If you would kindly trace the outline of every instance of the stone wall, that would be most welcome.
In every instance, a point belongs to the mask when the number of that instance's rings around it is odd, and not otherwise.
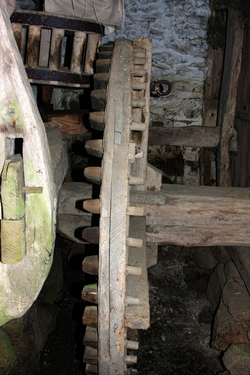
[[[172,92],[165,97],[151,99],[150,117],[152,125],[172,127],[189,126],[201,126],[203,122],[202,115],[204,83],[208,68],[207,58],[208,54],[207,31],[209,18],[211,14],[209,6],[209,0],[190,0],[186,1],[172,0],[158,0],[154,1],[138,0],[124,1],[124,21],[121,28],[103,38],[103,42],[113,41],[118,38],[152,38],[153,44],[153,57],[152,80],[166,79],[172,83]],[[172,182],[196,184],[200,183],[199,169],[195,167],[199,158],[199,150],[190,148],[186,150],[181,150],[184,161],[183,175],[177,172],[174,174],[163,168]],[[151,160],[154,153],[159,159],[159,154],[165,154],[169,152],[169,147],[152,147],[151,152]],[[174,154],[179,154],[179,150],[175,150]]]

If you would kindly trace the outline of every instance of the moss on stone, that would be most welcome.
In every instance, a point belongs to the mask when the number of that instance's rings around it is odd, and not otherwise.
[[[233,345],[233,350],[234,348],[235,355],[245,358],[250,358],[250,346],[246,344],[247,345],[244,344],[240,345]]]

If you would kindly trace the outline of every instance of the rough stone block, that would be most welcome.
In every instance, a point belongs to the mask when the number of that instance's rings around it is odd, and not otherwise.
[[[225,278],[224,271],[224,264],[220,263],[219,262],[210,276],[206,291],[207,297],[209,301],[212,305],[213,306],[213,310],[215,310],[219,304],[220,300],[221,293],[226,280]]]
[[[231,261],[231,257],[228,254],[225,247],[223,246],[213,246],[212,245],[211,250],[214,256],[218,261],[219,262],[224,263],[228,263],[226,262]]]
[[[200,266],[211,270],[216,266],[217,262],[211,251],[210,247],[195,247],[191,249],[191,255],[194,262]]]
[[[228,348],[223,357],[223,362],[225,366],[230,372],[231,375],[249,375],[250,373],[250,344],[240,344],[238,345],[232,345]]]

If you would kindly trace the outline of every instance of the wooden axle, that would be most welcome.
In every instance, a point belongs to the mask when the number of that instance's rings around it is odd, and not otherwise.
[[[146,218],[146,238],[148,243],[154,243],[159,245],[170,244],[181,246],[211,246],[226,245],[230,246],[237,245],[246,246],[250,245],[250,225],[249,221],[250,209],[250,188],[230,188],[198,186],[170,185],[164,183],[162,191],[158,192],[146,191],[148,192],[136,191],[131,192],[131,204],[144,207]]]

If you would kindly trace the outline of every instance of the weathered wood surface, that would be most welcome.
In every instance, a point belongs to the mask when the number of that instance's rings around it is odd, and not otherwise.
[[[74,215],[91,217],[91,215],[87,213],[81,208],[82,206],[81,202],[87,199],[92,199],[92,185],[87,183],[75,182],[67,182],[63,184],[63,185],[60,191],[59,197],[58,210],[58,215]],[[79,205],[76,205],[78,201]]]
[[[11,319],[20,317],[28,310],[37,297],[49,272],[53,257],[53,249],[55,237],[56,196],[54,188],[49,148],[44,126],[37,108],[31,88],[26,75],[21,57],[17,48],[7,10],[3,1],[0,8],[0,122],[1,126],[0,143],[0,170],[2,170],[5,159],[14,154],[14,138],[23,138],[23,164],[25,185],[31,187],[43,187],[43,194],[27,194],[25,202],[25,225],[26,255],[21,262],[10,266],[6,264],[0,263],[0,288],[1,292],[0,301],[0,326]]]
[[[87,326],[95,328],[97,328],[98,324],[98,320],[97,307],[95,306],[86,306],[84,312],[82,319],[82,323]]]
[[[93,74],[94,70],[94,64],[96,57],[97,50],[100,39],[100,36],[97,34],[88,34],[87,46],[86,53],[85,64],[84,68],[84,72],[89,74]]]
[[[90,347],[86,346],[84,351],[83,362],[84,362],[91,365],[97,365],[98,361],[97,353],[97,349]]]
[[[80,19],[60,15],[51,13],[33,11],[21,10],[16,10],[11,17],[11,22],[15,23],[19,23],[29,25],[38,25],[50,28],[59,28],[68,30],[83,31],[95,33],[102,35],[104,31],[104,27],[100,24]]]
[[[229,7],[228,9],[227,30],[226,44],[223,73],[221,90],[218,111],[218,124],[221,130],[220,154],[219,175],[219,186],[231,186],[231,181],[229,167],[230,163],[229,152],[229,146],[230,140],[234,134],[234,125],[236,105],[237,91],[242,59],[243,33],[243,25],[241,12],[234,10]]]
[[[86,33],[81,31],[78,31],[74,33],[73,47],[72,51],[71,64],[70,70],[73,72],[81,74],[80,73],[82,72],[83,58],[83,54],[84,46],[87,35]]]
[[[146,190],[159,191],[161,190],[162,184],[162,171],[161,171],[157,168],[153,166],[149,163],[147,163],[146,182]]]
[[[45,127],[55,128],[56,129],[63,133],[66,133],[70,135],[81,135],[88,132],[83,123],[82,117],[83,115],[81,112],[77,113],[76,112],[72,113],[66,113],[68,112],[59,111],[62,113],[52,113],[47,115],[47,119],[45,123],[44,122]],[[91,135],[89,133],[89,139]]]
[[[217,147],[220,141],[220,127],[194,126],[186,126],[184,127],[172,128],[154,127],[150,127],[149,132],[148,145],[174,145],[178,146],[201,147]]]
[[[98,256],[96,255],[92,256],[89,256],[85,257],[82,263],[82,271],[89,274],[94,275],[98,275],[98,264],[99,266]]]
[[[237,108],[236,110],[235,117],[243,121],[245,121],[249,123],[250,121],[250,112],[243,110]]]
[[[128,261],[128,265],[135,265],[139,267],[142,271],[142,275],[128,275],[126,279],[126,295],[128,295],[139,299],[139,305],[131,306],[126,306],[125,313],[125,323],[127,327],[135,329],[148,329],[150,322],[149,295],[148,288],[147,268],[146,261],[146,223],[144,217],[132,217],[130,220],[130,236],[137,236],[138,238],[143,240],[143,246],[140,248],[136,248],[130,247],[129,250]]]
[[[97,304],[98,302],[97,284],[87,284],[89,285],[85,285],[82,291],[81,297],[82,299],[91,303]]]
[[[134,49],[146,56],[142,58],[142,66],[138,65],[139,61],[138,62],[135,54],[133,57],[134,58],[133,65],[133,71],[142,69],[146,71],[146,76],[140,76],[137,74],[133,75],[131,86],[132,90],[132,99],[131,103],[133,108],[132,111],[132,122],[141,123],[141,122],[145,124],[145,130],[140,133],[140,139],[136,144],[140,149],[143,154],[143,158],[135,160],[131,168],[131,176],[141,177],[145,179],[144,184],[134,186],[133,189],[138,190],[146,190],[147,159],[148,136],[149,126],[149,118],[150,96],[151,71],[152,59],[152,39],[134,39],[133,42]],[[144,84],[144,89],[139,89],[133,90],[133,85],[141,85]]]
[[[199,186],[195,187],[189,186],[164,184],[161,192],[136,192],[131,193],[131,203],[144,207],[146,215],[146,226],[147,242],[161,245],[164,244],[172,244],[182,246],[242,245],[250,245],[250,224],[249,220],[250,208],[250,189],[234,188],[222,188]]]
[[[98,336],[97,329],[92,327],[86,327],[86,330],[83,341],[83,345],[86,346],[92,347],[96,349],[97,349],[98,345]]]

